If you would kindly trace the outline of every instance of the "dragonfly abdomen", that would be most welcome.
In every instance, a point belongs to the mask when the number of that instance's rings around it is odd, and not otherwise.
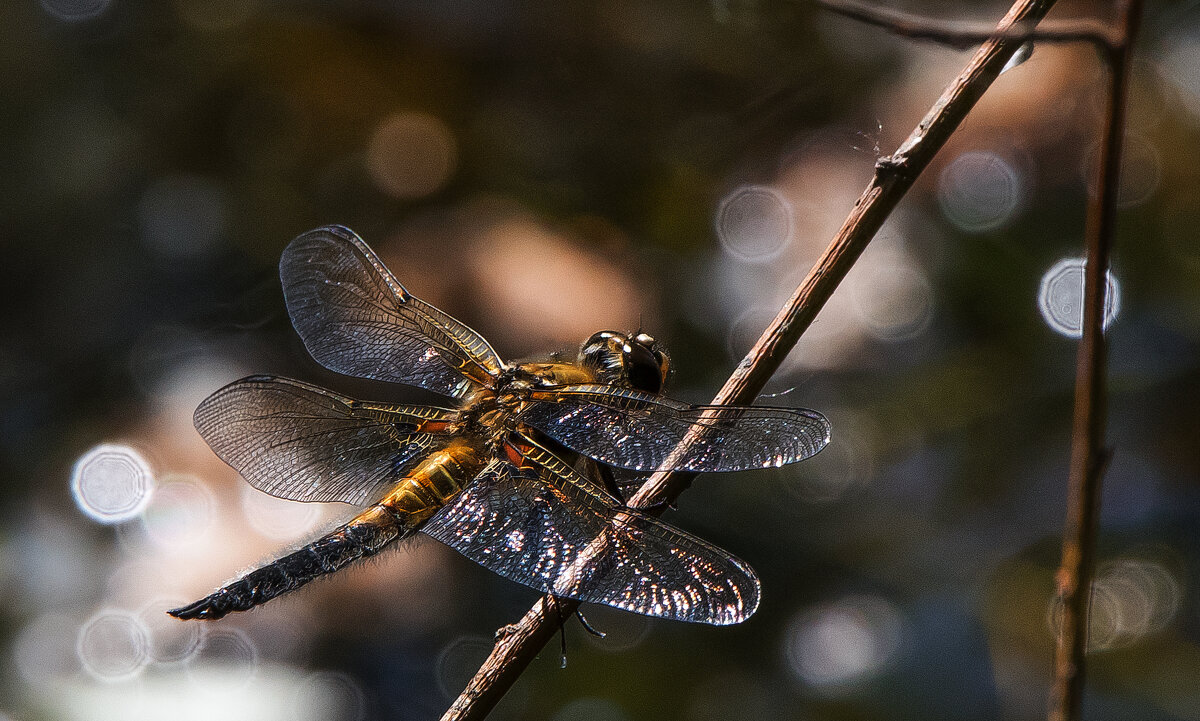
[[[247,610],[300,587],[320,576],[336,571],[357,560],[374,554],[390,543],[411,534],[451,498],[482,468],[484,456],[478,449],[460,441],[430,455],[378,503],[365,510],[345,525],[292,553],[247,574],[193,604],[169,611],[171,615],[184,619],[216,620],[232,612]]]
[[[484,466],[486,456],[481,450],[462,439],[439,451],[432,453],[410,471],[407,477],[397,485],[379,502],[379,506],[387,508],[401,526],[407,529],[416,529],[459,493]]]
[[[385,546],[412,533],[412,527],[402,527],[391,511],[380,503],[361,513],[348,523],[292,553],[251,572],[202,599],[186,606],[168,612],[179,619],[216,620],[232,612],[247,610],[300,587],[321,576],[338,570],[359,559],[375,554]]]

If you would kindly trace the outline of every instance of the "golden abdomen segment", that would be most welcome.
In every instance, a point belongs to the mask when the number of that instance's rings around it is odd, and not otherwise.
[[[411,534],[459,492],[484,466],[484,455],[479,449],[460,441],[427,457],[382,499],[339,528],[292,553],[245,575],[197,602],[168,612],[181,619],[218,619],[231,612],[247,610],[299,587],[318,577],[338,570],[358,559],[375,554],[385,546]]]
[[[457,442],[443,450],[433,453],[412,470],[407,477],[373,507],[355,519],[373,523],[378,522],[377,516],[368,514],[377,508],[385,509],[402,529],[408,532],[415,530],[460,492],[484,466],[485,461],[484,454],[478,449],[463,442]]]

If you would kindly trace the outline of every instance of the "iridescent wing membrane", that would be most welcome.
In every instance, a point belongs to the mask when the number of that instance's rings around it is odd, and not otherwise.
[[[301,235],[284,250],[280,265],[288,311],[309,352],[324,366],[344,374],[417,386],[460,399],[478,385],[490,386],[505,365],[484,338],[464,324],[408,293],[364,242],[348,228],[329,225]],[[602,385],[580,385],[535,392],[519,420],[542,431],[569,448],[607,464],[638,471],[675,469],[702,472],[730,471],[783,465],[809,457],[828,444],[830,426],[821,414],[803,409],[691,406],[656,395]],[[690,431],[695,431],[686,453],[673,452]]]
[[[779,466],[809,458],[829,442],[830,425],[823,415],[810,410],[746,406],[691,406],[660,396],[604,385],[576,385],[536,393],[518,419],[538,429],[574,451],[608,464],[638,471],[673,469],[701,472],[730,471]],[[690,433],[693,437],[686,450],[676,448]]]
[[[527,439],[521,468],[504,459],[494,459],[455,500],[436,514],[421,530],[502,576],[544,592],[665,618],[722,625],[740,622],[753,613],[758,604],[759,582],[748,565],[722,550],[657,519],[624,507],[532,440]],[[364,505],[395,485],[429,452],[451,438],[443,432],[422,432],[422,425],[441,429],[457,412],[443,408],[363,403],[296,380],[256,375],[232,383],[206,399],[195,412],[195,425],[216,454],[240,472],[253,487],[281,498],[300,501],[339,501]]]
[[[725,551],[657,519],[624,507],[620,502],[597,489],[545,449],[526,439],[533,449],[524,453],[522,468],[500,458],[494,459],[455,500],[432,517],[421,530],[499,575],[547,593],[669,619],[720,625],[738,623],[754,613],[759,601],[759,581],[750,567]]]
[[[349,229],[329,225],[301,235],[289,244],[281,256],[280,269],[286,304],[294,326],[312,356],[325,367],[343,374],[416,386],[456,398],[464,397],[476,385],[490,385],[504,364],[482,336],[445,313],[409,294],[365,243]]]
[[[299,501],[337,501],[365,505],[398,483],[428,452],[448,442],[448,435],[421,431],[422,425],[436,427],[456,416],[454,410],[425,406],[409,406],[363,403],[299,381],[265,376],[254,376],[234,382],[205,399],[193,415],[197,430],[218,456],[241,474],[254,488],[281,498]]]

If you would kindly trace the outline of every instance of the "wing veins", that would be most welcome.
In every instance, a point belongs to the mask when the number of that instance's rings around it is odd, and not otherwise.
[[[542,591],[605,604],[650,615],[714,624],[734,623],[751,614],[758,603],[758,581],[748,566],[717,547],[636,510],[625,508],[618,500],[601,491],[544,448],[526,438],[531,448],[524,454],[529,467],[519,468],[496,458],[452,504],[437,514],[423,530],[501,575]]]

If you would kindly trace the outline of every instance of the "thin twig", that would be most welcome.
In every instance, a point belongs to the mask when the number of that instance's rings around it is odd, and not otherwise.
[[[850,0],[816,0],[818,4],[835,13],[860,22],[888,30],[892,34],[911,39],[928,41],[958,49],[966,49],[991,39],[1000,38],[1024,42],[1033,41],[1053,43],[1088,42],[1103,49],[1116,47],[1120,42],[1111,27],[1093,19],[1077,19],[1038,25],[1034,22],[1026,21],[1001,29],[982,24],[925,17]]]
[[[1105,386],[1106,348],[1104,325],[1109,257],[1114,238],[1128,77],[1132,47],[1141,15],[1141,0],[1127,0],[1121,13],[1114,46],[1105,56],[1109,70],[1109,86],[1100,157],[1087,213],[1087,253],[1085,270],[1083,332],[1077,353],[1075,397],[1067,512],[1064,529],[1061,566],[1056,576],[1056,603],[1061,612],[1054,667],[1055,671],[1048,716],[1049,721],[1074,721],[1079,718],[1084,684],[1088,618],[1102,480],[1110,453],[1104,442],[1107,410]]]
[[[713,404],[750,404],[845,276],[903,196],[1004,67],[1023,41],[1001,37],[988,37],[956,79],[952,82],[897,151],[877,163],[874,177],[855,204],[846,221],[819,260],[713,400]],[[500,630],[494,650],[441,721],[479,720],[485,717],[578,604],[572,601],[559,601],[560,613],[550,617],[543,611],[549,604],[539,600],[519,622]],[[631,505],[641,508],[659,508],[675,499],[689,485],[696,474],[680,472],[655,472],[631,500]],[[1000,36],[1016,24],[1037,24],[1056,0],[1018,0],[997,26]]]

